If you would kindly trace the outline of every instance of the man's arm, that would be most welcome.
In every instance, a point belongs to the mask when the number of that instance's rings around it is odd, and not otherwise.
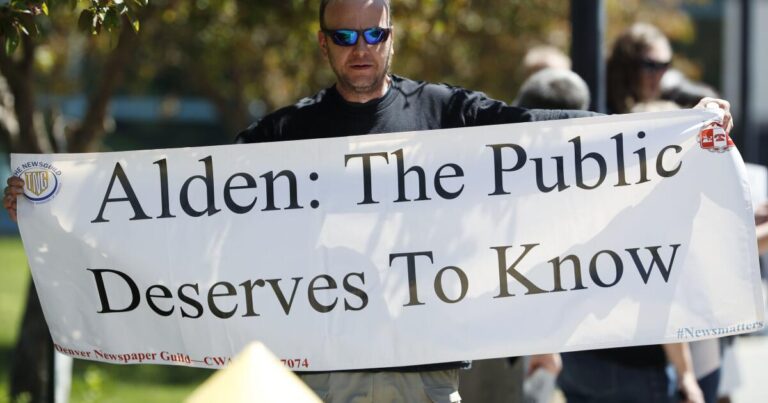
[[[598,116],[602,115],[594,112],[571,110],[551,110],[534,109],[526,111],[531,121],[540,121],[566,119],[582,117]],[[733,121],[730,109],[730,102],[720,99],[706,97],[701,99],[697,105],[692,109],[710,109],[714,108],[722,111],[721,125],[728,134],[733,126]]]
[[[556,110],[534,109],[526,111],[526,115],[529,116],[529,121],[533,122],[553,120],[569,119],[586,117],[603,116],[602,114],[590,111],[574,110]]]
[[[673,343],[671,344],[664,344],[663,347],[667,359],[674,367],[678,377],[677,382],[679,391],[683,394],[680,401],[687,403],[695,403],[704,402],[703,394],[698,384],[695,376],[693,372],[692,360],[688,343]]]
[[[768,222],[765,222],[756,226],[756,234],[758,246],[758,253],[763,254],[768,252]]]
[[[557,376],[562,369],[562,360],[559,353],[552,353],[548,354],[530,355],[527,371],[526,369],[526,377],[531,376],[536,370],[540,368],[550,372],[553,376]]]
[[[730,110],[730,103],[725,100],[707,97],[701,99],[697,105],[692,109],[708,109],[713,108],[722,110],[721,126],[722,126],[726,133],[730,133],[733,126],[733,121],[732,116]]]

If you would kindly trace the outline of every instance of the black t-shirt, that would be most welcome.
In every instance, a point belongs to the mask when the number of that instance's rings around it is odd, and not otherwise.
[[[593,354],[606,360],[621,364],[625,366],[641,368],[646,367],[653,367],[663,369],[667,364],[667,358],[661,345],[645,345],[639,346],[605,349],[573,353],[574,354]]]
[[[344,100],[334,87],[323,90],[311,97],[305,98],[294,105],[280,109],[268,115],[238,135],[236,142],[246,143],[336,137],[355,135],[412,131],[562,119],[591,116],[595,114],[585,111],[529,110],[507,105],[503,102],[489,98],[485,94],[443,84],[433,84],[392,76],[392,84],[384,97],[365,103],[351,103]]]
[[[294,104],[267,115],[237,136],[236,143],[250,143],[295,140],[451,128],[572,118],[594,116],[594,113],[583,111],[531,110],[510,106],[503,102],[489,98],[485,94],[443,84],[433,84],[409,79],[393,75],[390,88],[385,96],[366,103],[350,103],[343,99],[334,86],[321,91],[311,97],[305,98]],[[467,367],[469,362],[450,362],[406,367],[372,369],[368,371],[429,371]]]

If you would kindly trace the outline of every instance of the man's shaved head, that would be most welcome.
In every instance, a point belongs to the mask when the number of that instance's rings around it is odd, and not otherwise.
[[[328,5],[333,2],[352,1],[358,1],[376,3],[383,3],[386,10],[387,11],[388,25],[391,26],[391,11],[390,0],[321,0],[319,11],[319,20],[321,29],[326,29],[327,27],[325,24],[325,12]]]

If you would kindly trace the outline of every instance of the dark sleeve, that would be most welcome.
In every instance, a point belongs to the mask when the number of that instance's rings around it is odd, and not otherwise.
[[[567,119],[587,117],[602,116],[602,114],[590,111],[574,110],[557,110],[535,109],[529,109],[526,113],[529,117],[527,121],[532,121],[530,122],[553,120]]]
[[[255,134],[258,130],[258,121],[250,126],[246,129],[238,133],[234,141],[235,144],[244,144],[257,142],[256,141],[257,136]]]
[[[547,110],[539,109],[531,110],[509,105],[501,101],[487,97],[484,93],[455,88],[451,101],[448,115],[461,119],[456,126],[477,126],[510,123],[530,122],[596,116],[600,115],[593,112],[573,110]]]
[[[476,92],[454,87],[449,87],[452,92],[445,115],[449,121],[443,126],[452,127],[477,126],[510,123],[514,123],[530,121],[530,117],[526,114],[527,110],[522,108],[511,106],[501,101],[495,100],[488,97],[483,92]]]
[[[249,126],[248,128],[240,132],[236,137],[234,143],[237,144],[242,144],[264,142],[273,141],[277,136],[273,120],[266,117],[258,121]]]

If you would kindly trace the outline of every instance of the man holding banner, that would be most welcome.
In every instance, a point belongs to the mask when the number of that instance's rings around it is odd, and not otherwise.
[[[509,106],[478,93],[458,88],[413,81],[389,73],[394,49],[394,30],[391,18],[389,1],[336,1],[322,0],[320,8],[320,31],[317,36],[320,49],[338,79],[335,85],[294,105],[279,110],[265,117],[237,137],[237,143],[293,140],[434,129],[592,116],[590,112],[572,111],[531,111]],[[332,396],[334,402],[346,402],[359,395],[368,396],[372,401],[443,402],[458,402],[458,369],[468,366],[468,362],[449,362],[397,368],[379,368],[361,372],[309,374],[301,376],[321,397]]]
[[[502,102],[487,98],[484,94],[454,87],[419,82],[390,74],[389,70],[394,52],[394,32],[388,0],[322,0],[320,7],[320,31],[317,36],[320,49],[338,79],[335,85],[297,103],[268,115],[236,137],[240,144],[341,137],[368,134],[405,132],[563,119],[593,116],[588,112],[529,110],[509,106]],[[466,365],[460,361],[441,362],[429,361],[407,366],[365,369],[354,367],[331,371],[304,373],[301,378],[321,397],[330,402],[366,401],[371,402],[459,402],[458,370]],[[421,182],[425,182],[424,173],[415,167],[406,170],[402,150],[391,153],[348,154],[345,162],[349,165],[362,163],[368,176],[372,161],[396,159],[399,176],[421,177]],[[17,197],[23,193],[23,181],[16,176],[8,179],[3,203],[12,218],[16,218]],[[461,176],[457,165],[446,164],[454,173],[435,177],[435,190],[443,199],[450,200],[458,197],[461,191],[440,186],[440,179]],[[413,264],[419,259],[433,256],[419,252],[407,254],[390,254],[389,259],[390,266],[407,264],[410,278]],[[705,98],[698,107],[712,102],[724,110],[722,124],[728,132],[732,126],[728,102]],[[121,199],[111,198],[108,189],[98,215],[92,222],[108,222],[104,214],[105,206]],[[377,205],[370,190],[368,177],[363,199],[358,205]],[[123,172],[115,170],[109,189],[117,178],[125,189],[129,189]],[[405,306],[423,305],[411,287],[411,297]],[[545,293],[526,281],[519,280],[527,286],[530,294]],[[410,201],[402,188],[396,203]],[[359,296],[358,289],[345,282],[345,289]],[[424,191],[420,191],[417,200],[429,200]],[[518,258],[519,262],[534,246],[526,245],[526,251]],[[503,289],[496,298],[512,296]],[[143,218],[140,212],[131,201],[136,217]],[[173,217],[164,206],[162,217]],[[451,301],[449,297],[442,293],[440,300]],[[507,250],[498,248],[500,259]],[[505,274],[519,275],[510,268]],[[107,304],[102,304],[103,311],[109,310]],[[110,274],[103,270],[98,276]],[[209,208],[208,216],[216,212]],[[313,208],[320,204],[313,200]]]
[[[389,1],[322,0],[318,41],[322,52],[337,77],[336,85],[298,103],[268,115],[238,136],[238,143],[292,140],[343,136],[536,121],[592,116],[589,112],[569,111],[527,110],[518,108],[487,98],[484,94],[453,87],[418,82],[390,74],[390,67],[394,50],[394,30],[391,18]],[[426,394],[434,401],[455,402],[458,397],[458,369],[464,365],[460,361],[401,368],[379,368],[368,372],[342,374],[348,378],[349,397],[359,392],[378,401],[430,401],[419,389],[419,379],[424,380]],[[302,376],[322,396],[330,387],[329,374]],[[398,399],[382,394],[373,395],[373,390],[386,390],[387,386],[402,390]],[[349,401],[335,390],[329,393],[340,402]],[[727,112],[730,105],[724,101],[711,99],[706,102],[717,102]],[[723,124],[730,128],[730,114],[726,113]]]

